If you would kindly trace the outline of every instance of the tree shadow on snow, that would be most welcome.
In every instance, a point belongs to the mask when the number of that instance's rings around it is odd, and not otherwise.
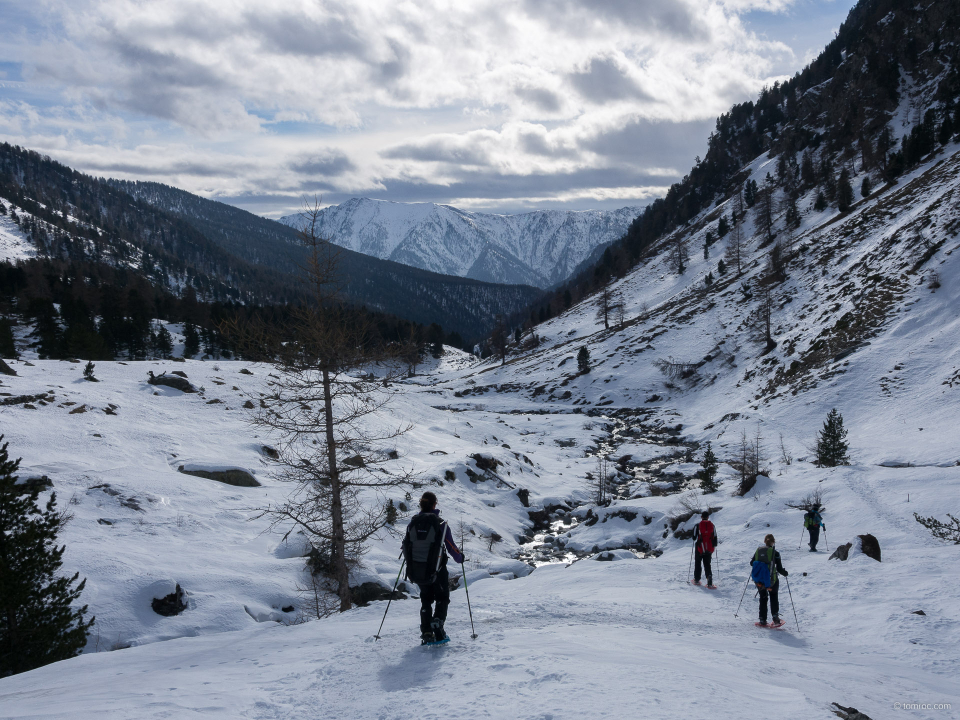
[[[381,667],[378,673],[378,678],[382,688],[387,692],[399,691],[428,684],[440,668],[443,662],[442,654],[435,651],[443,648],[425,648],[418,646],[406,651],[398,663],[394,665],[386,665]]]

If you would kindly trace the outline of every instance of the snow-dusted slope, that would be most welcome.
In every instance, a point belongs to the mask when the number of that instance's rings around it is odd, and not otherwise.
[[[427,203],[410,204],[355,198],[339,205],[328,207],[322,212],[319,232],[341,246],[367,254],[436,272],[493,282],[524,284],[546,287],[563,281],[597,248],[621,237],[639,210],[629,207],[614,211],[538,211],[510,216],[468,212],[450,206]],[[281,220],[294,226],[301,221],[299,216],[291,216]]]
[[[14,262],[19,260],[36,256],[36,251],[33,245],[24,235],[18,226],[11,218],[9,214],[11,210],[16,211],[16,207],[11,205],[7,210],[7,214],[0,215],[0,262],[7,261]]]

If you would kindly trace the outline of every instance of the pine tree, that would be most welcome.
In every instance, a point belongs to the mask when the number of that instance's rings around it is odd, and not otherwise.
[[[841,172],[838,183],[837,190],[837,195],[838,209],[842,212],[848,211],[852,205],[854,200],[854,195],[850,180],[849,172],[845,167]]]
[[[195,326],[191,323],[187,322],[184,327],[184,347],[183,356],[186,358],[191,358],[199,352],[200,346],[200,338]]]
[[[388,499],[388,501],[385,512],[385,519],[387,524],[394,525],[398,518],[398,511],[392,499]]]
[[[818,467],[832,467],[849,464],[848,445],[845,439],[848,431],[843,427],[843,417],[833,408],[828,414],[823,426],[823,430],[818,433],[816,447],[817,463]]]
[[[163,358],[169,358],[173,350],[173,344],[172,337],[166,326],[160,324],[155,334],[154,347],[156,354]]]
[[[872,182],[869,175],[866,175],[862,181],[860,193],[863,198],[866,198],[870,196],[873,190],[872,186]]]
[[[579,351],[577,357],[578,369],[581,374],[590,373],[590,359],[588,347],[584,346]]]
[[[98,380],[94,374],[95,365],[92,361],[88,361],[84,368],[83,373],[84,379],[93,382],[98,382]]]
[[[817,195],[814,205],[814,210],[818,212],[824,211],[827,207],[827,200],[825,195],[821,190]]]
[[[18,355],[15,346],[14,338],[11,324],[7,318],[0,318],[0,358],[4,358],[17,359]]]
[[[720,238],[723,238],[729,231],[729,225],[725,215],[721,215],[718,224],[717,233]]]
[[[701,487],[704,494],[709,494],[717,492],[720,486],[715,477],[718,470],[718,463],[709,440],[706,445],[706,449],[701,464],[701,470],[697,471],[697,475],[701,481]]]
[[[58,576],[65,547],[56,545],[57,535],[64,523],[64,517],[56,511],[56,494],[52,494],[43,511],[37,504],[40,488],[16,485],[19,460],[10,461],[6,443],[0,447],[0,677],[31,670],[53,662],[73,657],[81,652],[95,618],[85,619],[87,605],[77,610],[71,607],[85,588],[85,579],[75,586],[79,573],[71,577]]]

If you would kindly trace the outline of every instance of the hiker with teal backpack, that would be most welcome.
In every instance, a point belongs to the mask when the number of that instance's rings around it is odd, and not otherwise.
[[[817,552],[816,547],[818,543],[821,528],[825,530],[825,525],[823,522],[821,514],[822,510],[819,504],[814,504],[807,512],[804,516],[804,526],[808,532],[810,541],[809,544],[810,552]]]
[[[780,554],[775,548],[775,537],[771,534],[767,534],[764,539],[764,544],[756,550],[750,562],[752,567],[751,578],[759,591],[760,606],[758,626],[767,627],[767,603],[769,598],[770,611],[772,615],[772,627],[780,627],[783,623],[779,615],[779,605],[778,592],[779,588],[778,575],[788,576],[788,572],[783,568]]]
[[[465,558],[455,544],[449,526],[440,517],[435,493],[426,491],[419,501],[421,511],[411,519],[406,531],[402,545],[407,570],[406,578],[419,586],[421,603],[420,618],[421,641],[425,645],[439,644],[450,641],[443,628],[450,599],[449,576],[446,564],[448,552],[458,564],[462,564]]]

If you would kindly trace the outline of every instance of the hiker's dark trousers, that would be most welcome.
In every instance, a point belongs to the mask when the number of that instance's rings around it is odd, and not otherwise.
[[[419,585],[421,602],[420,619],[420,625],[421,633],[432,632],[431,620],[435,618],[443,623],[446,619],[448,606],[450,602],[449,575],[446,565],[439,570],[436,582],[431,585]],[[430,608],[435,602],[435,608]]]
[[[779,585],[778,583],[769,589],[760,589],[759,601],[760,599],[759,618],[761,622],[766,622],[768,617],[767,612],[767,600],[769,595],[770,610],[774,618],[779,616],[779,606],[778,593]]]
[[[712,585],[712,569],[711,567],[712,553],[708,552],[703,553],[699,551],[695,551],[695,562],[694,581],[699,582],[701,578],[701,573],[705,574],[708,585]]]
[[[809,538],[810,540],[809,545],[811,550],[816,550],[817,545],[819,540],[820,530],[819,525],[814,527],[808,528]]]

